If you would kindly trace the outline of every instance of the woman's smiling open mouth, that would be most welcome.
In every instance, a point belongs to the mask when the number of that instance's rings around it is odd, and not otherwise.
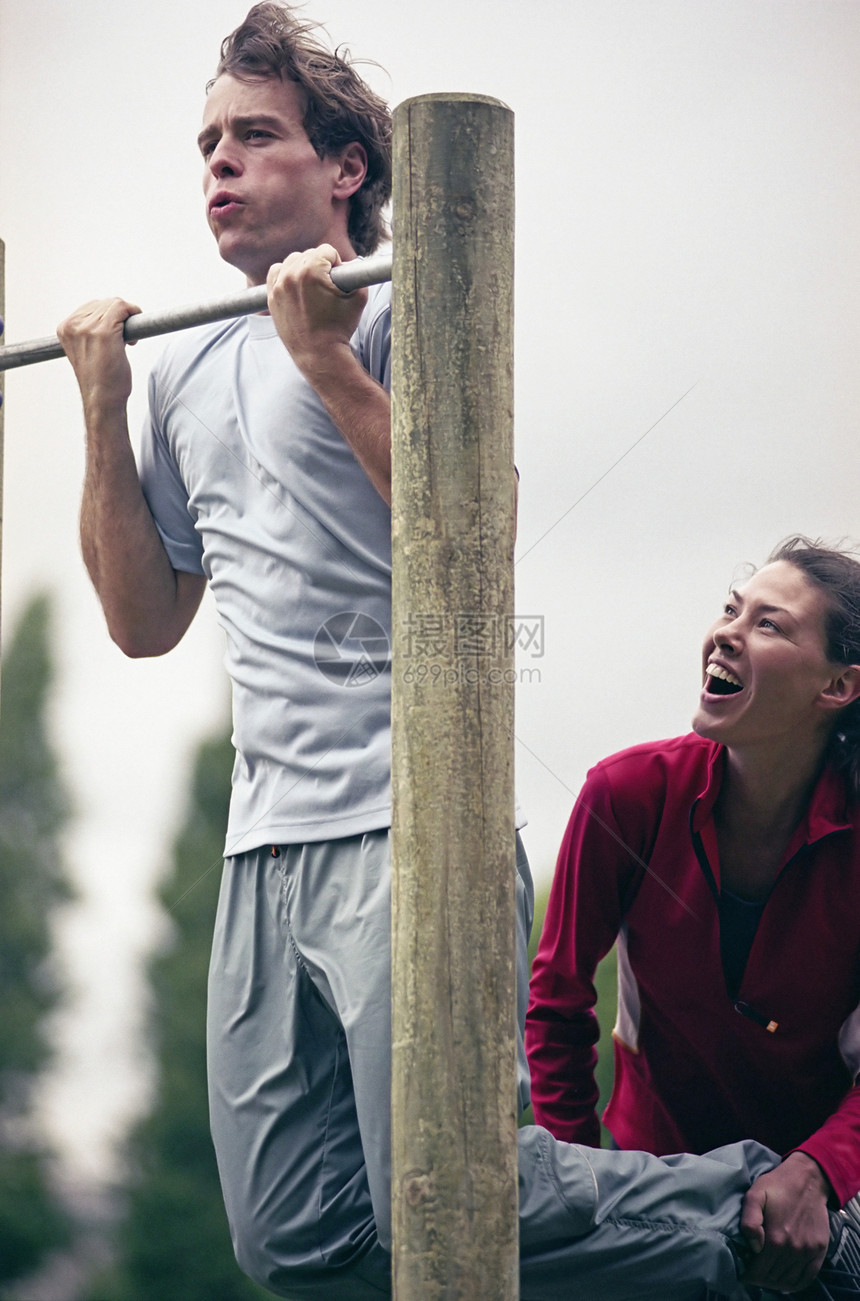
[[[737,677],[728,670],[715,663],[709,663],[706,668],[706,676],[705,689],[708,694],[717,695],[730,695],[735,694],[743,689],[743,685]]]

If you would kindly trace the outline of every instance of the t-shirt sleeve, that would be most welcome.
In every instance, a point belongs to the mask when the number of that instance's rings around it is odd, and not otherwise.
[[[386,284],[377,288],[369,302],[360,327],[359,353],[362,363],[369,374],[390,391],[391,351],[391,324],[390,285]]]
[[[205,571],[202,561],[202,543],[189,508],[189,499],[175,459],[170,450],[159,412],[157,369],[149,378],[148,408],[141,435],[138,466],[143,493],[173,568],[180,571],[204,575]]]

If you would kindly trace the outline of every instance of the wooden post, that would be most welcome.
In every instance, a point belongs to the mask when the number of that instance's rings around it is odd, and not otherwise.
[[[393,1025],[392,1164],[394,1291],[399,1301],[511,1301],[518,1296],[516,1128],[513,728],[513,557],[515,498],[512,409],[513,189],[513,113],[497,100],[479,96],[427,95],[400,104],[394,114],[393,427]]]

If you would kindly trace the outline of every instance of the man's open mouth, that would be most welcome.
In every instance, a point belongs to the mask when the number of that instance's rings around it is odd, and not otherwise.
[[[210,215],[218,213],[222,211],[238,205],[240,201],[233,195],[228,192],[218,192],[211,200],[209,204],[209,211]]]
[[[706,670],[707,679],[705,688],[709,694],[720,695],[729,695],[737,693],[743,689],[743,685],[737,677],[728,670],[716,664],[712,663],[707,665]]]

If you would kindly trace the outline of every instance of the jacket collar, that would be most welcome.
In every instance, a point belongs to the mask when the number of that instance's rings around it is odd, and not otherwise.
[[[803,844],[811,844],[835,832],[851,829],[853,824],[848,816],[848,798],[845,780],[842,775],[830,767],[825,767],[821,772],[805,815],[792,838],[790,852],[794,852]],[[703,759],[703,783],[691,809],[691,827],[694,832],[700,832],[710,818],[721,787],[725,766],[725,747],[712,741],[705,741]]]

